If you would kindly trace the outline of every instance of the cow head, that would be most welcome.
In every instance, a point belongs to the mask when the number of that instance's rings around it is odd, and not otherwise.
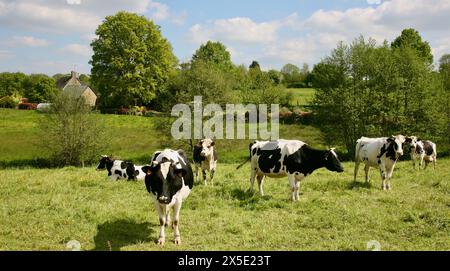
[[[419,140],[416,136],[408,136],[404,138],[406,139],[405,140],[404,145],[408,148],[409,152],[414,152],[416,150],[417,144]]]
[[[338,172],[343,172],[344,170],[342,164],[338,158],[337,154],[335,153],[334,148],[328,149],[330,150],[325,151],[325,166],[328,170]]]
[[[215,144],[215,142],[211,139],[207,138],[202,140],[201,140],[198,145],[201,146],[202,149],[200,155],[203,157],[211,157],[213,154],[213,148]]]
[[[387,143],[388,142],[390,146],[387,148],[391,147],[395,153],[395,155],[397,158],[403,155],[403,149],[402,145],[405,141],[405,137],[401,135],[396,135],[398,136],[392,136],[387,139]]]
[[[153,161],[152,165],[143,167],[142,170],[147,174],[145,178],[146,185],[148,185],[147,189],[156,196],[157,200],[162,204],[169,204],[172,200],[173,196],[182,188],[183,184],[183,178],[188,173],[182,166],[179,162],[174,162],[170,160],[163,158],[161,162]]]
[[[106,155],[102,155],[98,165],[97,164],[96,170],[103,170],[107,169],[108,166],[111,167],[113,163],[114,160],[109,157]]]

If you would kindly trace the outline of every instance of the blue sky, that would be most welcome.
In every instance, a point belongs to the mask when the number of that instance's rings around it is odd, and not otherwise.
[[[78,72],[90,73],[89,60],[92,54],[89,44],[94,37],[95,29],[105,16],[113,14],[120,10],[125,10],[142,14],[160,25],[163,34],[172,45],[175,54],[180,61],[188,61],[194,52],[200,45],[208,40],[222,41],[231,52],[234,63],[248,66],[252,60],[257,60],[264,69],[280,69],[285,63],[292,63],[300,66],[307,62],[311,67],[330,52],[339,41],[350,42],[361,34],[367,37],[372,37],[379,42],[386,40],[390,41],[400,34],[402,29],[411,27],[419,30],[424,39],[430,42],[436,62],[443,53],[450,53],[450,0],[363,0],[317,1],[295,0],[272,1],[266,0],[232,0],[224,1],[190,0],[52,0],[0,0],[0,71],[19,71],[27,73],[45,73],[51,75],[57,73],[66,73],[75,68]]]

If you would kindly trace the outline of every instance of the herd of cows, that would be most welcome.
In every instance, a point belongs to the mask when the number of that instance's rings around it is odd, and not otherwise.
[[[175,245],[181,243],[179,227],[179,219],[182,202],[187,198],[191,191],[194,183],[194,173],[187,155],[183,150],[176,150],[166,149],[154,153],[148,165],[137,166],[130,162],[113,159],[107,156],[102,156],[96,170],[107,170],[110,180],[126,179],[131,180],[144,180],[147,190],[154,200],[160,223],[160,232],[158,244],[163,245],[165,241],[165,227],[172,224]],[[260,194],[264,196],[263,187],[263,181],[265,176],[276,178],[288,177],[293,202],[299,199],[300,181],[317,169],[324,168],[334,172],[343,172],[344,169],[334,149],[324,150],[318,150],[311,148],[308,144],[297,140],[279,140],[272,141],[255,141],[249,145],[250,154],[248,159],[236,168],[238,169],[250,161],[251,166],[250,183],[250,191],[253,191],[254,181],[256,177]],[[389,137],[377,138],[360,137],[357,141],[355,155],[354,182],[356,179],[360,163],[365,163],[365,180],[369,183],[369,171],[371,166],[380,170],[383,191],[391,189],[390,181],[397,159],[404,154],[403,147],[407,148],[415,167],[419,161],[419,168],[426,168],[429,163],[436,164],[436,144],[430,141],[421,140],[414,136],[407,136],[398,135]],[[214,141],[208,138],[199,141],[193,148],[193,158],[195,169],[196,181],[199,182],[199,169],[201,169],[204,184],[207,185],[207,170],[210,174],[211,183],[217,168],[217,155]],[[171,224],[170,215],[170,209],[173,209],[173,219]]]

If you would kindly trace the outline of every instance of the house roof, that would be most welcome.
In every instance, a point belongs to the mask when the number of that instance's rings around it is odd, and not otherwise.
[[[81,96],[89,87],[90,86],[84,85],[79,86],[77,85],[69,85],[64,88],[63,92],[66,92],[71,94],[77,97]]]
[[[63,89],[66,85],[67,83],[71,78],[71,77],[69,74],[68,76],[64,76],[57,80],[56,84],[59,89]]]

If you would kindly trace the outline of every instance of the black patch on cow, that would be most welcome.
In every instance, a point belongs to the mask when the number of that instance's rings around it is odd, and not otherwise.
[[[399,147],[396,141],[390,138],[389,138],[385,144],[384,144],[380,150],[380,154],[377,157],[377,158],[381,158],[385,153],[386,155],[386,157],[394,161],[398,160],[397,159],[397,157],[395,149],[398,149]]]
[[[123,161],[123,163],[122,161],[120,165],[121,169],[123,169],[127,168],[127,162]]]
[[[279,148],[271,150],[263,150],[259,148],[258,148],[256,153],[259,157],[258,161],[258,165],[260,170],[265,173],[278,173],[281,167],[281,149]],[[273,169],[273,171],[270,170]]]
[[[427,140],[426,141],[422,141],[423,143],[425,153],[427,156],[431,156],[432,155],[434,151],[433,149],[432,142]]]
[[[421,145],[417,144],[416,147],[415,151],[417,154],[421,154],[425,151],[424,150]]]
[[[114,172],[115,174],[120,176],[121,178],[122,176],[122,172],[119,170],[115,170]]]
[[[131,162],[125,162],[126,168],[126,173],[128,176],[128,180],[136,180],[136,176],[139,175],[134,173],[136,172],[134,164]],[[124,178],[127,178],[127,176],[124,176]]]
[[[205,157],[201,156],[202,148],[202,146],[200,145],[195,145],[193,151],[193,159],[195,163],[200,163],[205,160]]]
[[[328,170],[342,172],[343,168],[340,162],[336,156],[330,151],[326,151],[316,150],[312,148],[305,144],[298,150],[294,153],[285,157],[283,163],[286,167],[287,173],[294,174],[295,172],[299,172],[306,176],[310,174],[314,171],[319,168],[326,167]]]

